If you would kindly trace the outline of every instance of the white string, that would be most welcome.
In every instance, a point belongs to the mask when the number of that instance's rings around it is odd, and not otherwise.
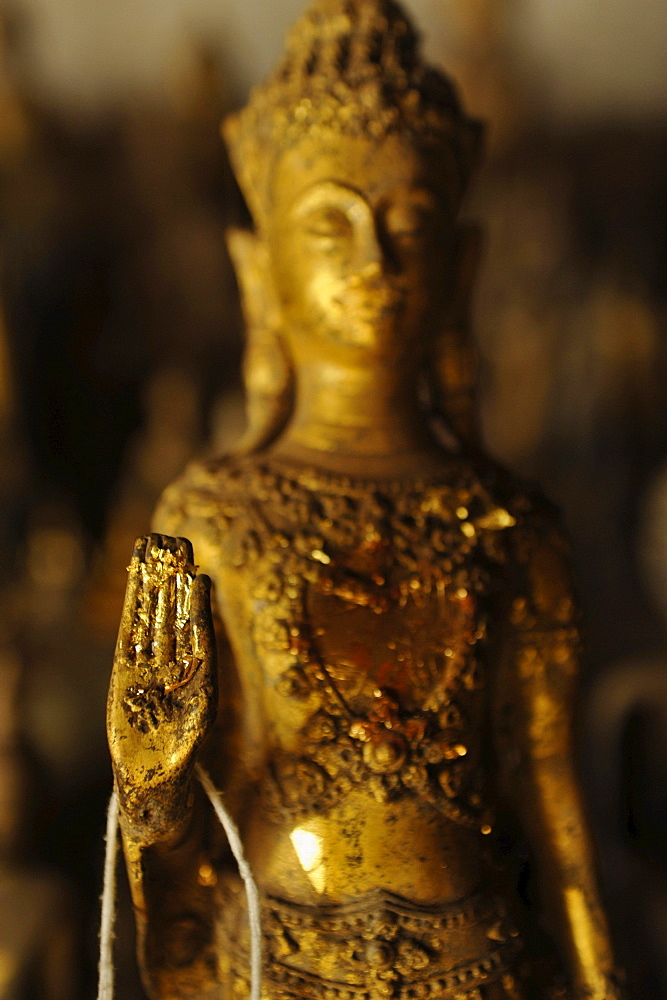
[[[244,884],[246,893],[250,934],[250,960],[251,986],[249,1000],[260,1000],[261,972],[261,929],[259,895],[250,867],[245,859],[241,838],[231,817],[224,806],[220,792],[216,789],[204,768],[197,764],[196,769],[201,784],[224,830]],[[114,1000],[114,980],[113,947],[116,894],[116,864],[118,848],[118,801],[115,791],[110,798],[107,814],[106,839],[100,934],[99,976],[97,1000]]]
[[[197,763],[196,770],[200,781],[226,834],[233,855],[244,883],[247,901],[250,936],[250,965],[251,979],[250,1000],[260,1000],[261,972],[261,929],[259,895],[251,870],[245,858],[241,839],[235,824],[224,806],[220,792],[214,786],[209,775],[201,765]]]
[[[115,791],[110,798],[107,814],[106,838],[100,933],[99,975],[97,1000],[113,1000],[114,990],[113,944],[115,915],[116,885],[116,865],[118,845],[118,801]]]

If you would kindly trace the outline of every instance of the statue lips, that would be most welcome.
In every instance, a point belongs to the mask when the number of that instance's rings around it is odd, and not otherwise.
[[[385,339],[385,335],[400,330],[402,318],[406,308],[406,296],[403,291],[385,280],[368,282],[358,278],[349,282],[344,293],[338,301],[349,317],[350,325],[347,330],[345,339],[357,346],[372,346]]]
[[[371,321],[376,318],[384,320],[392,316],[398,316],[404,305],[404,297],[390,288],[383,292],[375,292],[358,299],[358,303],[355,307],[354,312],[365,321]]]
[[[397,283],[383,273],[378,265],[373,267],[372,272],[368,273],[369,269],[359,274],[352,275],[347,282],[345,294],[346,300],[351,303],[356,300],[359,311],[370,314],[392,312],[405,301],[406,293],[402,288],[398,287]]]

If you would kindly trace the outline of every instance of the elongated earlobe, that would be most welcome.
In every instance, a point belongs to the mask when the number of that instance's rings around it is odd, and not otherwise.
[[[248,230],[230,229],[227,233],[227,243],[237,276],[246,326],[246,345],[243,364],[243,375],[246,392],[247,430],[238,447],[238,452],[247,453],[261,449],[278,435],[288,420],[292,405],[292,369],[280,334],[282,323],[281,315],[273,284],[268,247],[260,236]]]
[[[280,324],[277,303],[273,290],[273,286],[268,248],[264,240],[257,234],[249,230],[237,228],[227,230],[226,237],[228,249],[234,266],[240,290],[243,310],[248,332],[263,328],[278,328]]]
[[[477,226],[462,226],[458,231],[454,257],[455,267],[452,298],[449,304],[441,332],[434,345],[431,379],[434,411],[468,448],[478,447],[480,434],[477,399],[478,373],[477,355],[470,328],[470,310],[471,298],[483,247],[482,232]]]
[[[457,234],[457,243],[455,253],[456,278],[453,311],[460,321],[469,322],[469,316],[471,301],[484,248],[484,237],[481,227],[471,224],[458,227]]]

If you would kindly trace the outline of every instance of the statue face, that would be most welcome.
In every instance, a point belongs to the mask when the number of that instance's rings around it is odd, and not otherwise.
[[[268,236],[275,286],[282,310],[285,334],[298,362],[307,352],[320,358],[334,357],[351,362],[371,357],[391,363],[419,358],[431,334],[436,331],[453,284],[452,271],[454,224],[446,186],[447,166],[441,153],[420,151],[396,134],[380,140],[342,137],[325,145],[316,134],[285,154],[279,161],[274,175],[272,220]]]

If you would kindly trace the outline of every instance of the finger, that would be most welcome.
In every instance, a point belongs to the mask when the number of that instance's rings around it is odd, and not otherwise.
[[[187,540],[163,535],[155,535],[150,537],[150,545],[146,565],[147,587],[150,591],[151,610],[149,622],[150,634],[151,677],[153,681],[170,686],[178,681],[181,671],[180,662],[177,653],[177,617],[183,617],[184,605],[188,599],[181,594],[183,590],[189,591],[189,584],[194,575],[191,546]]]
[[[155,586],[156,580],[155,563],[157,551],[155,541],[156,536],[148,535],[146,541],[146,552],[144,562],[141,568],[141,586],[138,595],[133,626],[133,639],[135,651],[135,660],[138,678],[143,683],[149,683],[152,677],[153,669],[152,631],[156,608],[157,595]]]
[[[194,566],[194,560],[192,546],[188,539],[181,537],[159,534],[155,533],[148,537],[155,552],[156,557],[160,555],[166,564],[178,564]]]
[[[137,651],[138,664],[147,681],[156,679],[156,669],[163,665],[170,615],[169,576],[173,574],[174,567],[186,557],[186,547],[180,544],[181,540],[166,535],[152,534],[146,537],[146,550],[142,573],[142,585],[135,618],[135,647]]]
[[[190,560],[186,560],[176,571],[174,580],[175,590],[175,623],[177,630],[182,636],[177,641],[186,642],[189,650],[190,638],[190,598],[191,588],[196,575],[196,571]],[[182,637],[185,632],[185,639]]]
[[[146,568],[151,572],[150,586],[152,591],[151,598],[151,614],[149,626],[150,641],[149,645],[153,679],[166,683],[171,680],[175,665],[175,645],[174,626],[175,610],[174,575],[158,560]]]
[[[134,621],[140,592],[143,586],[143,569],[148,538],[142,535],[136,539],[128,569],[128,577],[120,623],[116,651],[116,655],[129,663],[134,663],[135,658],[134,635]]]
[[[218,702],[218,680],[215,631],[213,624],[211,605],[211,582],[209,577],[203,574],[195,578],[191,593],[191,625],[193,656],[193,662],[198,666],[193,679],[193,687],[199,690],[202,697],[202,724],[206,729],[214,723]]]
[[[137,662],[141,663],[145,629],[141,628],[140,616],[142,611],[145,563],[149,535],[136,538],[128,571],[128,577],[109,692],[109,706],[119,708],[127,686],[137,679]]]
[[[200,574],[195,578],[191,590],[191,604],[190,617],[192,636],[192,652],[201,661],[208,663],[215,658],[215,637],[211,609],[211,580],[206,574]]]
[[[188,677],[192,666],[192,650],[190,620],[191,589],[196,573],[193,561],[192,549],[189,542],[185,539],[179,539],[183,544],[183,562],[175,576],[175,657],[181,671],[181,679]]]

